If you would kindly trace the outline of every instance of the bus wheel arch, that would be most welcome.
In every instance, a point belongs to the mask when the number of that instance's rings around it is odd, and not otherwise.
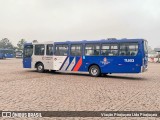
[[[88,68],[89,74],[94,77],[97,77],[101,75],[101,70],[99,66],[100,65],[95,64],[91,64]]]
[[[40,62],[36,62],[35,67],[39,73],[43,73],[44,71],[44,64],[43,63],[39,61]]]

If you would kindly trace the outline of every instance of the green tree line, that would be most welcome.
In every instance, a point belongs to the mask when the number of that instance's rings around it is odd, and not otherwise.
[[[17,50],[15,49],[19,50],[23,50],[23,44],[27,41],[24,39],[22,39],[18,41],[17,46],[14,46],[11,41],[7,38],[4,38],[0,40],[0,49],[13,49]]]

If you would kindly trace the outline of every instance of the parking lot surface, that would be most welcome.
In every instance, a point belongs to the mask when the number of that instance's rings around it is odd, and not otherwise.
[[[138,74],[113,74],[103,77],[91,77],[85,73],[66,73],[62,72],[54,73],[37,73],[35,70],[25,69],[22,68],[22,59],[8,59],[4,60],[0,60],[0,110],[7,111],[23,111],[27,110],[38,111],[114,111],[122,110],[129,111],[160,111],[160,64],[156,63],[149,63],[149,68],[147,72]],[[88,118],[41,118],[44,119],[90,119]],[[89,118],[92,119],[106,119],[104,118]],[[146,118],[149,119],[160,119],[158,118]],[[120,118],[125,120],[129,118]],[[120,119],[118,118],[109,118],[112,119]],[[147,119],[145,118],[138,118],[140,119]],[[131,119],[138,119],[136,118],[130,118]]]

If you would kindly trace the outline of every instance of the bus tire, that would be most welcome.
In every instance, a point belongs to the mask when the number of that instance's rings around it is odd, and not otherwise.
[[[100,76],[101,74],[100,68],[96,65],[92,65],[89,69],[89,73],[91,76],[96,77]]]
[[[44,71],[44,67],[43,63],[38,63],[36,67],[38,72],[41,73],[45,72]]]

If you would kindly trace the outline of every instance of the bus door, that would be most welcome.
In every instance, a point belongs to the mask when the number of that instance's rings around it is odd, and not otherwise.
[[[46,47],[46,54],[44,58],[45,69],[52,70],[53,68],[53,64],[54,60],[53,62],[53,56],[54,48],[53,44],[47,44]]]
[[[31,68],[32,57],[33,51],[33,45],[29,44],[31,45],[25,45],[24,48],[23,63],[23,67],[26,68]]]

